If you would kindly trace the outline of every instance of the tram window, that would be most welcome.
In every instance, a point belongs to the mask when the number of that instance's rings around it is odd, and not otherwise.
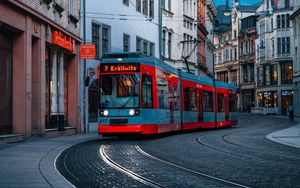
[[[184,107],[185,111],[197,111],[196,102],[196,93],[195,89],[188,88],[184,88]]]
[[[218,112],[224,112],[224,94],[218,94]]]
[[[212,112],[214,111],[213,104],[213,92],[204,91],[203,93],[204,97],[204,112]]]
[[[102,77],[101,82],[102,80],[102,95],[112,95],[112,84],[113,86],[112,81],[112,77],[107,76],[103,76],[105,77]]]
[[[229,97],[229,111],[232,112],[236,112],[237,110],[237,95],[235,94],[230,94]]]
[[[158,97],[158,105],[160,109],[168,109],[168,81],[165,76],[161,76],[163,77],[157,77],[157,81]]]
[[[152,108],[153,106],[152,88],[152,79],[151,75],[143,74],[142,77],[142,102],[143,108]]]

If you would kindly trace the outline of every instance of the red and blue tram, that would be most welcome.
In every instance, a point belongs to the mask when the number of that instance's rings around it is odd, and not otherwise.
[[[235,86],[231,84],[216,81],[215,83],[210,79],[182,72],[177,70],[156,58],[147,56],[146,57],[139,53],[120,53],[118,54],[108,54],[103,57],[98,68],[99,100],[98,133],[103,135],[134,134],[156,134],[175,131],[188,130],[204,128],[216,128],[237,125],[237,91]]]

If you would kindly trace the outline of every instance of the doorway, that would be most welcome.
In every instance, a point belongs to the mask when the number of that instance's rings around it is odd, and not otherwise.
[[[0,120],[0,134],[11,134],[12,132],[12,35],[8,32],[0,29],[0,115],[1,113]]]

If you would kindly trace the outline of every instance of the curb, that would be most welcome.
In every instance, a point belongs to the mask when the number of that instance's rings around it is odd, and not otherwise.
[[[63,187],[63,188],[67,187],[74,188],[75,186],[61,175],[59,171],[57,170],[56,165],[56,161],[57,159],[63,151],[73,146],[84,142],[102,138],[97,135],[86,135],[90,137],[86,138],[83,138],[79,140],[73,141],[69,141],[52,149],[51,149],[43,156],[39,162],[39,170],[41,174],[47,183],[52,187]]]
[[[288,146],[300,149],[300,128],[300,124],[298,124],[292,127],[280,130],[269,134],[264,137],[274,142]],[[293,135],[291,134],[287,135],[283,133],[286,132],[291,132],[295,134]],[[296,139],[299,140],[299,144],[294,142]],[[291,130],[298,129],[299,129],[299,131],[297,132]]]

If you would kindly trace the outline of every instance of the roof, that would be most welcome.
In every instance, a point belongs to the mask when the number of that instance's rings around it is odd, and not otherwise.
[[[290,15],[289,19],[292,20],[293,20],[298,16],[300,15],[300,8],[299,8],[295,11],[294,11],[292,15]]]

